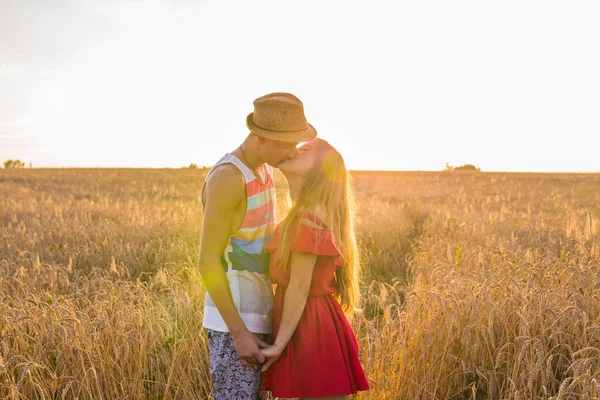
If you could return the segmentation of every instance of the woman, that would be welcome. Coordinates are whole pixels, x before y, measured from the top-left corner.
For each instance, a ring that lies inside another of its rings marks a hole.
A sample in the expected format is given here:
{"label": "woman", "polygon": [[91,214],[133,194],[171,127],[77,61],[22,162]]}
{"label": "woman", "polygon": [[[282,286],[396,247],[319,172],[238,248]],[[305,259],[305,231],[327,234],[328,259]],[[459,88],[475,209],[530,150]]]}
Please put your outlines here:
{"label": "woman", "polygon": [[328,142],[317,138],[301,146],[295,157],[278,166],[288,180],[293,206],[285,219],[280,223],[267,247],[271,251],[270,278],[277,285],[274,306],[273,345],[261,350],[267,360],[261,369],[266,372],[265,388],[272,391],[274,397],[291,398],[349,399],[348,395],[370,388],[359,361],[357,340],[344,313],[353,311],[358,299],[359,262],[353,226],[354,202],[343,158]]}

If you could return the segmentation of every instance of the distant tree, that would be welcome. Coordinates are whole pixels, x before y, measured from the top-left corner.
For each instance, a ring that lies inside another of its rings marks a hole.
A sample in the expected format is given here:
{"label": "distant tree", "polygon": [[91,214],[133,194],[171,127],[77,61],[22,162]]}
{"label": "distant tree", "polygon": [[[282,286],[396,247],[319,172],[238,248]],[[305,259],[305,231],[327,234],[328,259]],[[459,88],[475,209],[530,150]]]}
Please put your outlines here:
{"label": "distant tree", "polygon": [[188,167],[184,167],[182,168],[196,169],[198,168],[197,164],[193,163],[191,163]]}
{"label": "distant tree", "polygon": [[19,160],[14,160],[8,159],[10,160],[6,160],[3,164],[4,168],[8,169],[11,168],[24,168],[25,164],[25,163]]}
{"label": "distant tree", "polygon": [[445,169],[445,171],[477,171],[477,172],[481,171],[480,168],[479,168],[474,165],[470,164],[466,164],[461,166],[455,167],[449,164],[449,162],[446,162]]}
{"label": "distant tree", "polygon": [[477,171],[477,172],[481,171],[480,168],[477,167],[471,164],[465,164],[465,165],[457,167],[454,167],[454,171]]}

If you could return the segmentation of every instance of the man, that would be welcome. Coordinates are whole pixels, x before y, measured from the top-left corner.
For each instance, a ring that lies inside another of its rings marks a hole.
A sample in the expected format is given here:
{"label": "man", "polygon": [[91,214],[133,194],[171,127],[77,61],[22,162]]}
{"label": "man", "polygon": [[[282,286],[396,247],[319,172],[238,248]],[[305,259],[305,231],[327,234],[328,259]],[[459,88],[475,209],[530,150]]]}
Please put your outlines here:
{"label": "man", "polygon": [[265,360],[259,349],[266,346],[272,327],[273,290],[268,274],[270,256],[265,247],[276,228],[276,196],[273,184],[272,168],[295,156],[297,144],[314,139],[318,132],[306,121],[302,101],[288,93],[272,93],[254,100],[254,112],[249,114],[246,121],[250,133],[239,147],[219,160],[208,173],[202,189],[201,199],[204,215],[200,247],[199,268],[208,292],[205,301],[203,326],[208,330],[211,378],[213,383],[213,394],[216,400],[247,399],[258,399],[261,382],[260,366]]}

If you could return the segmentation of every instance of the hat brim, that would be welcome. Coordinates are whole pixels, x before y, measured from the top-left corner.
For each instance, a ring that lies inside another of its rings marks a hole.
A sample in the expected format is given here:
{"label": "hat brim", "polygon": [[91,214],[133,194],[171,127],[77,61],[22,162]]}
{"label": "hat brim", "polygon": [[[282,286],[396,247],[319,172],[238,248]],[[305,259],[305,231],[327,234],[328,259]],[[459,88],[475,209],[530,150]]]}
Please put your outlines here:
{"label": "hat brim", "polygon": [[300,131],[273,131],[262,129],[256,126],[253,121],[253,113],[250,113],[247,117],[246,123],[251,132],[263,137],[270,139],[287,142],[305,142],[314,139],[317,135],[316,129],[311,125],[307,123],[307,128]]}

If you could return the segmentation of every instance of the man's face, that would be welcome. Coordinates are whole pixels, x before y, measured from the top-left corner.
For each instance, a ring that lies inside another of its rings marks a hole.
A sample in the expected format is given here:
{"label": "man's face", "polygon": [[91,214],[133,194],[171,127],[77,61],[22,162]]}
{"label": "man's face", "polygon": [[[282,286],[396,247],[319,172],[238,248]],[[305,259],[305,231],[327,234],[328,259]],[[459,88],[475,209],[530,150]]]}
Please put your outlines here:
{"label": "man's face", "polygon": [[287,160],[279,165],[279,169],[285,174],[292,174],[302,176],[306,176],[313,168],[316,162],[317,156],[317,139],[313,139],[298,146],[296,156],[292,159]]}
{"label": "man's face", "polygon": [[299,142],[288,142],[280,141],[264,138],[259,138],[261,142],[261,157],[265,162],[275,168],[278,168],[281,163],[287,160],[295,157]]}

